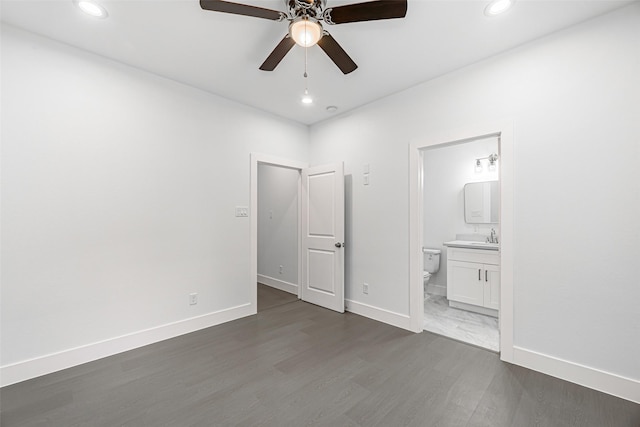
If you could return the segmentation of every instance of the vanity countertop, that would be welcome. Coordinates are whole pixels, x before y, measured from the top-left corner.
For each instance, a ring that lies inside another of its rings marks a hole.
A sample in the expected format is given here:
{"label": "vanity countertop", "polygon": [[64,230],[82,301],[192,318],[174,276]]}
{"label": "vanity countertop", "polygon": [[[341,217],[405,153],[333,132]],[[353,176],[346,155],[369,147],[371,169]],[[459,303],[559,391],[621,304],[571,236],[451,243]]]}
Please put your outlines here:
{"label": "vanity countertop", "polygon": [[479,249],[499,251],[499,243],[490,243],[478,241],[458,240],[452,240],[454,241],[444,242],[443,245],[449,247],[457,247],[462,248]]}

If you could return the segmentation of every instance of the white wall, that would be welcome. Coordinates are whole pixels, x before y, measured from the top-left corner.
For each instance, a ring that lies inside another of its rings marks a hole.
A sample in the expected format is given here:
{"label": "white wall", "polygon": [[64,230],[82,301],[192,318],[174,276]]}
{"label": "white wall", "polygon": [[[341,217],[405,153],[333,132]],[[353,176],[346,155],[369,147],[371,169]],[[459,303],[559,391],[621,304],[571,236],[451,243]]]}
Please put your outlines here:
{"label": "white wall", "polygon": [[[317,164],[344,159],[346,172],[353,174],[351,258],[347,262],[352,274],[347,282],[346,297],[398,314],[408,314],[409,297],[408,210],[408,143],[423,135],[507,119],[514,123],[514,258],[514,343],[518,347],[556,361],[564,361],[631,379],[636,398],[640,400],[640,340],[640,312],[637,306],[640,296],[636,264],[640,256],[640,144],[640,79],[640,6],[637,2],[628,7],[368,105],[311,127],[311,164]],[[363,186],[361,167],[371,163],[371,186]],[[360,292],[363,280],[371,284],[368,296]]]}
{"label": "white wall", "polygon": [[258,164],[258,275],[265,284],[279,287],[280,289],[297,292],[298,280],[298,186],[300,174],[298,170],[264,164]]}
{"label": "white wall", "polygon": [[431,277],[428,284],[430,292],[434,291],[442,295],[446,295],[447,266],[446,249],[442,243],[455,239],[457,234],[466,234],[477,235],[479,239],[490,234],[491,227],[498,231],[498,224],[466,224],[464,217],[464,187],[466,183],[498,180],[498,170],[488,171],[488,160],[481,160],[483,167],[481,172],[475,172],[475,160],[498,152],[498,138],[491,137],[454,145],[424,150],[423,155],[424,172],[423,185],[424,202],[423,221],[423,246],[442,250],[440,270]]}
{"label": "white wall", "polygon": [[[234,217],[234,206],[249,206],[250,151],[303,160],[308,157],[308,128],[167,80],[7,26],[2,29],[2,350],[3,381],[18,380],[30,358],[42,362],[32,375],[61,365],[47,364],[45,356],[74,349],[82,353],[75,362],[152,341],[248,313],[252,309],[232,311],[249,304],[250,264],[250,219]],[[187,294],[198,292],[198,304],[190,307]],[[211,315],[232,310],[225,318]],[[128,345],[117,346],[119,336]],[[101,348],[92,352],[86,348],[95,345]]]}

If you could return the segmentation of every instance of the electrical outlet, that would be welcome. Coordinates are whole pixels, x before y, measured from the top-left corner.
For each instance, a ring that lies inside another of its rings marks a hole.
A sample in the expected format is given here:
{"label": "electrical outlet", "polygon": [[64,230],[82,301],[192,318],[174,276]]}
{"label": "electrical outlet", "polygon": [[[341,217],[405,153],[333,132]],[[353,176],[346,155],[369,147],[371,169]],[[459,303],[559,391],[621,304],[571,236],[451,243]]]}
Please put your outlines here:
{"label": "electrical outlet", "polygon": [[248,217],[248,207],[238,206],[236,206],[235,209],[235,216],[238,217]]}
{"label": "electrical outlet", "polygon": [[364,294],[368,294],[369,292],[369,284],[367,283],[363,283],[363,292]]}
{"label": "electrical outlet", "polygon": [[197,299],[198,295],[197,293],[193,293],[189,294],[189,305],[196,305],[198,301]]}
{"label": "electrical outlet", "polygon": [[280,265],[279,268],[279,274],[283,274],[283,265]]}

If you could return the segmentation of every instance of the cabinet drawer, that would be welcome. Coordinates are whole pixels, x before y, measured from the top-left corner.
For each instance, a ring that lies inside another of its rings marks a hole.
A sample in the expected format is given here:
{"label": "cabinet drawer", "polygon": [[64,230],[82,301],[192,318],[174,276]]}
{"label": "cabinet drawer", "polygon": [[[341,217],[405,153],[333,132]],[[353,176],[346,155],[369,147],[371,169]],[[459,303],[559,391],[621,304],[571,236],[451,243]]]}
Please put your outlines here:
{"label": "cabinet drawer", "polygon": [[447,259],[450,260],[481,263],[484,264],[499,265],[499,252],[489,250],[473,249],[450,247],[447,250]]}

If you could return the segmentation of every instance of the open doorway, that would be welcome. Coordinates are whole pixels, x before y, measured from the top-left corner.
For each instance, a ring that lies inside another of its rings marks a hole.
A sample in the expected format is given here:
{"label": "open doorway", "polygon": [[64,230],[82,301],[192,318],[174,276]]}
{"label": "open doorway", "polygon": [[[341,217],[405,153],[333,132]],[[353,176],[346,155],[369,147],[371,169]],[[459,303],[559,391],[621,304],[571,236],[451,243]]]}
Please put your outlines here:
{"label": "open doorway", "polygon": [[424,330],[493,351],[499,352],[499,273],[499,245],[500,237],[499,204],[499,137],[493,135],[453,144],[422,149],[423,171],[423,233],[422,237],[423,247],[424,312],[423,325]]}
{"label": "open doorway", "polygon": [[298,300],[299,280],[298,276],[299,226],[298,228],[300,170],[283,166],[265,163],[258,163],[258,199],[256,216],[258,224],[257,243],[257,311],[259,312]]}
{"label": "open doorway", "polygon": [[[513,223],[514,219],[513,210],[513,126],[509,121],[460,127],[422,136],[411,142],[409,149],[409,187],[410,191],[409,204],[409,233],[410,251],[409,255],[410,287],[410,307],[411,329],[418,333],[424,329],[424,298],[425,294],[424,277],[425,263],[424,196],[424,154],[429,150],[458,145],[485,138],[497,138],[499,142],[498,154],[499,198],[499,228],[495,230],[499,233],[498,271],[494,271],[491,267],[493,259],[486,263],[482,260],[460,259],[462,263],[473,261],[482,262],[484,267],[480,267],[480,271],[467,269],[463,275],[467,280],[475,279],[477,284],[482,283],[484,299],[484,283],[495,279],[500,285],[496,293],[498,306],[499,342],[500,360],[514,362],[513,323]],[[464,258],[468,248],[456,248],[456,252]],[[487,158],[483,167],[488,167]],[[452,239],[457,239],[454,232]]]}
{"label": "open doorway", "polygon": [[[251,262],[249,287],[250,301],[253,313],[257,313],[258,265],[258,209],[259,166],[265,165],[294,170],[297,177],[297,243],[297,267],[289,270],[296,270],[297,278],[296,284],[281,279],[285,271],[285,265],[275,261],[267,255],[262,256],[271,264],[265,274],[260,272],[260,280],[267,281],[269,286],[291,293],[297,286],[297,297],[302,300],[342,313],[344,309],[344,167],[342,162],[315,166],[310,168],[304,163],[256,153],[251,153],[250,194],[251,248]],[[270,219],[270,210],[267,206],[262,213],[265,221]]]}

